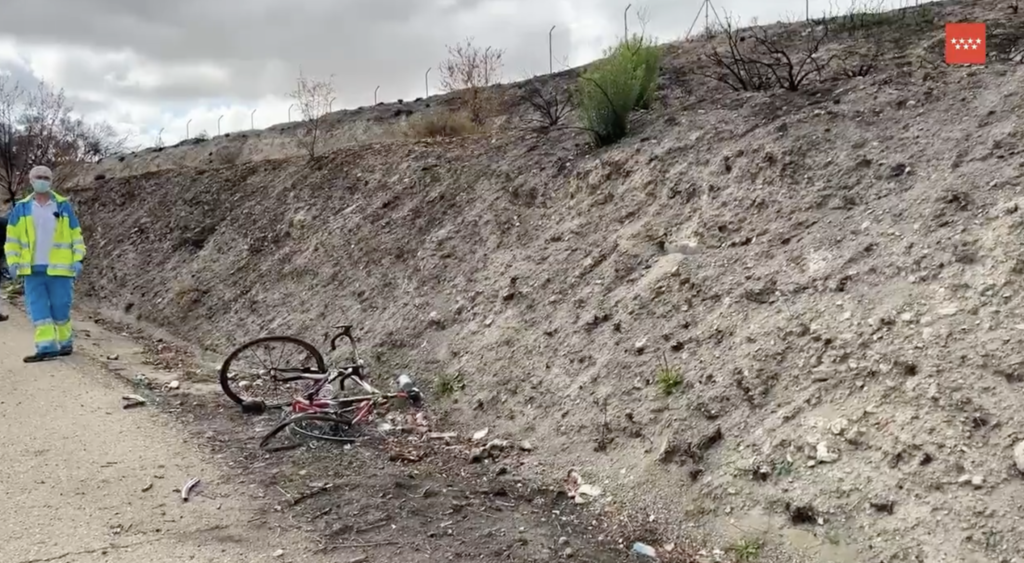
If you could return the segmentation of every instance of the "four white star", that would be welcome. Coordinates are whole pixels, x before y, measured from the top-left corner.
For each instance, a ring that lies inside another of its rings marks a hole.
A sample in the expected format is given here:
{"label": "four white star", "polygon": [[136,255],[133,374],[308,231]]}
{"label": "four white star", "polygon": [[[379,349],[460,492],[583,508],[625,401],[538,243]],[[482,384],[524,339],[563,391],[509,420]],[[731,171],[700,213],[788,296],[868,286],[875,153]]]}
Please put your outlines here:
{"label": "four white star", "polygon": [[954,47],[954,48],[958,50],[963,49],[965,50],[970,49],[977,50],[983,42],[981,39],[966,39],[962,38],[960,39],[954,38],[950,40]]}

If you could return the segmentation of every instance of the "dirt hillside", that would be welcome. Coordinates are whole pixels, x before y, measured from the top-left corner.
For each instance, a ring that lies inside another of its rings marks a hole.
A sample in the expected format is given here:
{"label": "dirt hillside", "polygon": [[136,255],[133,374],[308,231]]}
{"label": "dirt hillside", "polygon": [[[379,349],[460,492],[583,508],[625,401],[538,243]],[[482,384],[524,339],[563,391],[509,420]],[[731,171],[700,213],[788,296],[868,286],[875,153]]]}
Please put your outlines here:
{"label": "dirt hillside", "polygon": [[[91,244],[83,293],[219,354],[260,333],[290,333],[318,342],[328,325],[352,321],[379,377],[407,370],[426,381],[465,382],[452,397],[435,391],[431,403],[454,428],[531,441],[537,449],[522,470],[552,481],[574,466],[605,489],[598,504],[630,512],[677,537],[702,538],[721,549],[756,543],[819,561],[1018,561],[1024,542],[1019,513],[1024,489],[1012,452],[1024,435],[1024,255],[1021,251],[1023,67],[998,58],[1024,23],[1000,3],[970,2],[934,7],[925,19],[894,18],[832,39],[832,52],[859,52],[887,40],[877,67],[858,79],[835,74],[796,92],[738,93],[702,76],[707,46],[696,41],[667,48],[656,109],[640,115],[629,138],[596,151],[571,129],[538,137],[509,129],[443,141],[386,140],[345,146],[314,162],[289,159],[108,178],[74,194]],[[990,63],[984,67],[948,67],[941,62],[945,21],[988,21]]]}

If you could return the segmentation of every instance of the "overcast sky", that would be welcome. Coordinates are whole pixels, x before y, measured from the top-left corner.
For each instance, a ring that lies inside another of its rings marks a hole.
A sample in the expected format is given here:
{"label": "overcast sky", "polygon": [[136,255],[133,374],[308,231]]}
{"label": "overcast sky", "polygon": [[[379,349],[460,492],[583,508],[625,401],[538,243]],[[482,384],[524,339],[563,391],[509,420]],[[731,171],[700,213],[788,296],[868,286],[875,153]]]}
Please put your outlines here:
{"label": "overcast sky", "polygon": [[[424,95],[424,73],[445,57],[445,46],[473,36],[477,43],[506,49],[504,78],[517,79],[548,71],[548,31],[552,25],[554,58],[574,66],[595,59],[621,32],[626,1],[590,0],[8,0],[0,13],[0,72],[11,73],[27,85],[40,78],[66,90],[77,110],[88,118],[107,120],[123,131],[135,132],[138,144],[151,144],[159,131],[168,145],[184,138],[188,119],[192,136],[203,130],[215,136],[220,114],[222,132],[249,129],[252,109],[257,129],[287,120],[290,91],[301,64],[304,74],[324,77],[333,74],[338,96],[335,109],[372,104],[375,86],[381,102]],[[702,4],[701,0],[636,0],[632,10],[644,6],[650,17],[649,31],[663,41],[683,38]],[[804,15],[805,0],[714,0],[714,7],[766,23],[788,15]],[[809,0],[812,14],[829,9],[829,0]],[[846,8],[850,0],[833,0],[837,10]],[[436,93],[436,69],[431,78],[432,93]],[[897,7],[901,0],[879,0]]]}

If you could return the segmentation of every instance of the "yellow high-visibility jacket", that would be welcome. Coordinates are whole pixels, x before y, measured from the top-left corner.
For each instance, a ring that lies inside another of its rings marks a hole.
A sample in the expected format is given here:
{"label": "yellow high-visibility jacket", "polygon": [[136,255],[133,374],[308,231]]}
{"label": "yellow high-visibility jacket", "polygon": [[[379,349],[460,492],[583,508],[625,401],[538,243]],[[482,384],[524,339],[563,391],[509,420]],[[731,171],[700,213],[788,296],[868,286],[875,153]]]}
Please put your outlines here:
{"label": "yellow high-visibility jacket", "polygon": [[[73,264],[84,260],[86,249],[79,222],[68,199],[54,192],[50,192],[56,204],[58,215],[53,247],[49,255],[47,274],[54,276],[65,276],[70,277],[75,275]],[[18,275],[30,275],[32,266],[36,238],[32,215],[32,201],[34,196],[30,196],[16,203],[10,213],[8,220],[4,250],[8,266],[16,268]]]}

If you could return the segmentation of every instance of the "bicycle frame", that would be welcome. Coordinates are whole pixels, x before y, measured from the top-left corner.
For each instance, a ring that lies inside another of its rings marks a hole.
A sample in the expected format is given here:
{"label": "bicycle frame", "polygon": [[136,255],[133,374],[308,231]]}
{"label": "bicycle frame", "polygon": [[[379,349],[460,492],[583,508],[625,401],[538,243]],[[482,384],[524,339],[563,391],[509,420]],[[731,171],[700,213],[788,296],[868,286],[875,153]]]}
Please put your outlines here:
{"label": "bicycle frame", "polygon": [[355,363],[330,370],[323,374],[308,368],[295,368],[275,369],[279,373],[297,373],[301,375],[287,377],[275,377],[276,381],[283,383],[287,383],[299,381],[310,381],[316,383],[305,393],[304,398],[309,401],[313,400],[325,385],[339,383],[343,386],[345,381],[352,380],[369,392],[380,393],[363,381],[365,367],[358,354],[358,348],[351,330],[353,325],[338,325],[333,328],[342,329],[328,340],[328,335],[325,335],[325,341],[329,341],[330,351],[336,351],[338,347],[337,341],[344,337],[348,339],[352,350],[352,358]]}
{"label": "bicycle frame", "polygon": [[386,394],[381,392],[356,376],[349,376],[369,394],[365,395],[341,398],[321,399],[297,398],[291,405],[291,411],[296,414],[311,413],[319,413],[330,414],[349,411],[354,409],[356,413],[352,420],[353,425],[366,419],[372,412],[377,404],[398,398],[414,401],[417,399],[404,391]]}

